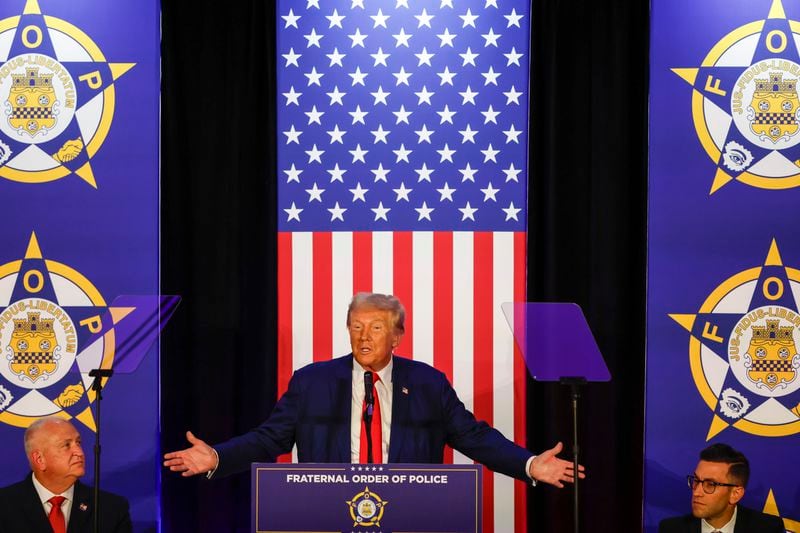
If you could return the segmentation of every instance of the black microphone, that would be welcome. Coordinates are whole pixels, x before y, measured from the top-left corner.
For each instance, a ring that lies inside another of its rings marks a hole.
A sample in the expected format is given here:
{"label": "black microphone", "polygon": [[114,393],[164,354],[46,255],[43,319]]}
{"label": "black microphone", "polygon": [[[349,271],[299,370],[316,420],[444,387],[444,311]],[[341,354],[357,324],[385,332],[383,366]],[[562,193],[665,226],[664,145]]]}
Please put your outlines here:
{"label": "black microphone", "polygon": [[373,377],[373,373],[367,370],[364,375],[365,393],[365,401],[367,406],[365,414],[365,419],[369,425],[372,417],[374,406]]}
{"label": "black microphone", "polygon": [[373,383],[373,373],[367,370],[364,375],[365,391],[365,398],[366,408],[364,412],[365,433],[367,442],[367,459],[368,463],[373,463],[373,447],[371,431],[371,426],[374,406]]}

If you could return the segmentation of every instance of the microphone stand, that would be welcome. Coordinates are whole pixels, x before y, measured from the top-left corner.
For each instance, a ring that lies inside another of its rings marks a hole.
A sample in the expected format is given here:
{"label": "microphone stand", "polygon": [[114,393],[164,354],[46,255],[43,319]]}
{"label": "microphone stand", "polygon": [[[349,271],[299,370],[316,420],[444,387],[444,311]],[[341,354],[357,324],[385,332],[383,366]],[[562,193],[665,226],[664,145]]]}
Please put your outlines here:
{"label": "microphone stand", "polygon": [[574,533],[579,533],[579,452],[578,429],[578,411],[580,395],[580,387],[586,385],[587,381],[584,377],[568,377],[562,377],[560,380],[561,384],[570,386],[572,401],[573,429],[573,460],[574,476],[573,507]]}
{"label": "microphone stand", "polygon": [[367,460],[369,464],[373,464],[373,445],[371,431],[371,426],[374,408],[373,383],[372,372],[365,372],[365,396],[366,408],[364,414],[365,431],[367,442]]}
{"label": "microphone stand", "polygon": [[93,498],[94,502],[93,511],[93,533],[100,533],[99,521],[100,509],[100,485],[101,429],[101,422],[102,378],[110,378],[113,374],[113,370],[110,368],[105,369],[99,368],[90,371],[88,376],[95,377],[91,388],[96,392],[95,412],[96,427],[94,449],[94,491]]}

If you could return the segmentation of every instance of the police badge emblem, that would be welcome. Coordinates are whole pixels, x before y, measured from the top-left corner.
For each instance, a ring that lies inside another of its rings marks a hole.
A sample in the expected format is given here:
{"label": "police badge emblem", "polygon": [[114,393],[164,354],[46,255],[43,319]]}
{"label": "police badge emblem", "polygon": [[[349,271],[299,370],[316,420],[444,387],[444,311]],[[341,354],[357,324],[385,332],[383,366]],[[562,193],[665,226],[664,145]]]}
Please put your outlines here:
{"label": "police badge emblem", "polygon": [[710,195],[734,180],[754,187],[766,189],[785,189],[800,186],[800,100],[796,89],[800,76],[800,22],[788,20],[780,0],[774,0],[765,19],[751,22],[733,30],[716,43],[697,67],[670,69],[692,87],[691,113],[695,130],[704,151],[717,167],[710,189]]}
{"label": "police badge emblem", "polygon": [[751,434],[777,437],[800,433],[800,355],[797,348],[800,337],[800,270],[783,266],[777,243],[773,240],[763,265],[745,270],[725,280],[707,297],[696,314],[670,314],[671,318],[690,332],[689,350],[690,368],[696,386],[705,403],[714,413],[707,436],[708,440],[730,426]]}
{"label": "police badge emblem", "polygon": [[68,22],[42,13],[37,0],[26,0],[22,15],[0,20],[0,177],[24,183],[39,183],[53,181],[74,173],[93,187],[97,187],[91,161],[109,134],[116,103],[114,82],[135,65],[130,63],[109,63],[100,49],[85,33]]}
{"label": "police badge emblem", "polygon": [[382,520],[385,508],[388,502],[382,499],[367,487],[363,491],[358,493],[350,500],[345,502],[348,507],[350,515],[353,521],[353,526],[361,526],[370,527],[374,526],[381,527],[380,520]]}
{"label": "police badge emblem", "polygon": [[24,258],[0,265],[0,377],[0,422],[25,428],[38,417],[54,415],[76,418],[91,429],[95,428],[91,405],[95,398],[88,373],[92,368],[110,368],[114,358],[114,330],[89,345],[84,345],[89,338],[102,329],[107,307],[101,294],[85,276],[65,264],[44,258],[35,234],[31,234]]}

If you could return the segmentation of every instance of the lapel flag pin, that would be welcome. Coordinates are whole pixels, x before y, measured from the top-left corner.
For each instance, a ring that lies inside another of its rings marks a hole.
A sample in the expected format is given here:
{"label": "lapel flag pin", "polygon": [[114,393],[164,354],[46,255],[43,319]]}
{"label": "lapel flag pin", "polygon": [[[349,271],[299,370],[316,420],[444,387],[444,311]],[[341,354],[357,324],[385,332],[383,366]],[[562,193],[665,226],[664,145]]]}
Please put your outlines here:
{"label": "lapel flag pin", "polygon": [[406,395],[409,393],[408,388],[404,387],[402,387],[401,390],[402,393]]}
{"label": "lapel flag pin", "polygon": [[81,511],[87,511],[88,507],[86,503],[81,503],[79,507]]}

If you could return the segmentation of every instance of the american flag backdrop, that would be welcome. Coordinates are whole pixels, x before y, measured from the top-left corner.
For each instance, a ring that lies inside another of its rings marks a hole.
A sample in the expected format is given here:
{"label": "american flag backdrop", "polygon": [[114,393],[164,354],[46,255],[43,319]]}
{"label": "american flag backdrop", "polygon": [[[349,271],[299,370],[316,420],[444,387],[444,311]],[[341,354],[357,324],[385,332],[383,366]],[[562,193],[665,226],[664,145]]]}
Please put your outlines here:
{"label": "american flag backdrop", "polygon": [[[526,273],[529,4],[507,0],[280,0],[277,5],[278,45],[279,393],[284,391],[294,369],[351,351],[345,324],[347,306],[354,292],[371,291],[397,295],[407,309],[406,335],[396,353],[429,363],[445,372],[468,408],[518,443],[525,445],[525,369],[501,310],[501,303],[525,300]],[[525,484],[486,471],[484,494],[484,531],[526,531]],[[457,452],[447,452],[448,462],[471,462]]]}

